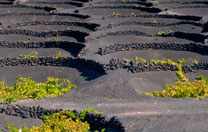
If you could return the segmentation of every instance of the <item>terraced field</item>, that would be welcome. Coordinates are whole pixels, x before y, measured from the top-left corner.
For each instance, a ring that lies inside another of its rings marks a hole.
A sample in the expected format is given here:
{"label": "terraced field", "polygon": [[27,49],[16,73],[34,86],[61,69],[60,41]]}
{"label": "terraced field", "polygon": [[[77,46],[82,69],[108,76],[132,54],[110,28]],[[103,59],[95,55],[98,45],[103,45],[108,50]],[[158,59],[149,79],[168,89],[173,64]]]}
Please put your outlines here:
{"label": "terraced field", "polygon": [[[68,79],[78,87],[60,96],[37,99],[25,99],[10,103],[0,103],[0,128],[4,131],[8,131],[7,124],[13,124],[18,127],[29,127],[42,124],[41,115],[62,110],[73,110],[80,111],[86,108],[92,108],[103,113],[104,118],[89,117],[88,121],[91,127],[100,131],[102,127],[108,132],[208,132],[208,99],[199,100],[190,98],[182,98],[158,97],[148,96],[144,93],[160,90],[167,84],[174,83],[177,79],[177,67],[171,64],[157,63],[150,63],[154,60],[168,60],[176,61],[182,59],[187,61],[182,67],[188,78],[193,79],[198,75],[208,75],[208,0],[0,0],[0,80],[3,80],[10,85],[14,84],[17,77],[30,77],[38,82],[45,81],[49,76]],[[133,58],[139,58],[139,63],[132,61]]]}

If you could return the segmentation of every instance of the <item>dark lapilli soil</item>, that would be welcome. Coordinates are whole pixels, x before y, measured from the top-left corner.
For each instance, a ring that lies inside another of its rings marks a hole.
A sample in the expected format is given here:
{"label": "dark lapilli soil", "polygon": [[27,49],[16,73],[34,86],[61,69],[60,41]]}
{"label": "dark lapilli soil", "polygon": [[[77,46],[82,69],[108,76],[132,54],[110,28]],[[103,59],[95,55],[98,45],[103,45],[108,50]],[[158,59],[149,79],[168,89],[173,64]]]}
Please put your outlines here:
{"label": "dark lapilli soil", "polygon": [[[39,81],[45,80],[49,76],[61,77],[69,79],[76,84],[79,88],[63,96],[38,100],[24,100],[9,104],[0,104],[0,128],[5,132],[7,123],[12,123],[20,127],[30,127],[41,123],[40,117],[45,113],[55,112],[63,109],[67,109],[79,111],[84,108],[94,108],[104,113],[104,117],[100,118],[100,122],[95,123],[95,125],[105,125],[107,131],[120,132],[124,131],[131,132],[208,132],[208,100],[179,99],[152,97],[145,96],[143,92],[149,92],[155,90],[161,90],[165,84],[174,82],[176,78],[175,72],[176,68],[174,65],[137,64],[129,63],[126,59],[138,56],[148,60],[153,59],[169,59],[176,60],[184,57],[189,62],[183,67],[188,75],[191,79],[200,74],[208,75],[208,0],[0,0],[0,80],[4,80],[10,84],[14,83],[16,77],[21,76],[31,76],[34,80]],[[34,60],[20,59],[19,55],[28,53],[32,51],[37,51],[39,56]],[[55,58],[57,52],[62,52],[62,58]],[[97,118],[89,116],[92,125]],[[166,33],[165,37],[156,35],[161,32]],[[200,63],[194,64],[192,60],[196,60]]]}

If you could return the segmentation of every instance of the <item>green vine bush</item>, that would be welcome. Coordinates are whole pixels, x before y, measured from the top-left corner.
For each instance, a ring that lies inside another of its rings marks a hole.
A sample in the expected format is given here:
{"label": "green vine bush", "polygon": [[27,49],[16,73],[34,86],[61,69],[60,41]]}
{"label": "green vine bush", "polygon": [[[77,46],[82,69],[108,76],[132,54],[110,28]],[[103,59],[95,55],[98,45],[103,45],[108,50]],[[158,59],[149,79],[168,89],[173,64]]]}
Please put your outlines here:
{"label": "green vine bush", "polygon": [[[87,114],[92,113],[95,111],[91,109],[85,109],[78,113],[74,111],[67,111],[69,110],[63,111],[49,115],[43,117],[43,124],[39,126],[34,126],[31,128],[18,128],[13,125],[8,125],[8,128],[9,132],[20,132],[18,131],[27,132],[89,132],[90,130],[90,124],[86,121],[87,115]],[[101,129],[101,132],[105,132],[105,129]],[[97,114],[96,112],[95,114]]]}
{"label": "green vine bush", "polygon": [[197,77],[196,80],[190,81],[181,81],[179,80],[172,84],[169,84],[165,86],[164,90],[160,91],[155,91],[151,93],[146,93],[146,95],[162,97],[166,97],[181,98],[193,98],[202,99],[208,97],[208,78],[204,76],[199,76],[201,77]]}
{"label": "green vine bush", "polygon": [[87,122],[83,122],[78,118],[77,117],[76,113],[72,112],[64,111],[62,112],[57,113],[47,116],[46,115],[43,119],[43,124],[39,126],[34,126],[31,128],[17,128],[14,126],[8,126],[8,128],[9,132],[19,132],[20,129],[23,132],[88,132],[90,128],[90,126]]}
{"label": "green vine bush", "polygon": [[8,86],[4,81],[0,81],[0,102],[13,102],[17,100],[26,99],[30,98],[33,99],[41,99],[45,97],[50,97],[63,95],[65,93],[69,92],[72,88],[76,88],[76,85],[69,81],[69,80],[52,77],[48,77],[48,79],[44,82],[37,82],[31,79],[32,78],[19,77],[13,86]]}

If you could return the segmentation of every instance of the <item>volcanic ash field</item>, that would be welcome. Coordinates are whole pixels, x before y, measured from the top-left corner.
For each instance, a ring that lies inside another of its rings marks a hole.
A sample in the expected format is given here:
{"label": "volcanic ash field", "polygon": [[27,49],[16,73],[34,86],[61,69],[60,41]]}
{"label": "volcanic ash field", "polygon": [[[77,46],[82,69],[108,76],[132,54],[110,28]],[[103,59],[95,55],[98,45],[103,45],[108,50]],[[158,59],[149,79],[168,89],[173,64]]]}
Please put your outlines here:
{"label": "volcanic ash field", "polygon": [[[40,132],[55,129],[49,132],[63,131],[70,132],[85,132],[89,131],[112,132],[208,132],[208,126],[208,87],[208,0],[15,0],[0,0],[0,7],[0,113],[0,129],[4,132],[36,131]],[[68,127],[72,127],[69,122],[80,127],[69,131]],[[67,129],[61,127],[66,124]]]}

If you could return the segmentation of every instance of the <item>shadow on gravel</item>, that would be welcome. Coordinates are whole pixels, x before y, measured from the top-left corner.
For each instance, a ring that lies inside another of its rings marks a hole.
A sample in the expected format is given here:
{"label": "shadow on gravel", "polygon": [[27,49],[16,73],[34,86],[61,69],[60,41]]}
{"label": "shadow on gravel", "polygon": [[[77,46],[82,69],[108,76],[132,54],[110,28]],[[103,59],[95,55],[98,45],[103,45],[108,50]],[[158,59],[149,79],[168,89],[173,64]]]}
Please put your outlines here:
{"label": "shadow on gravel", "polygon": [[113,117],[108,120],[103,116],[100,116],[92,114],[88,114],[86,117],[86,121],[90,124],[91,131],[94,132],[96,130],[101,131],[104,127],[105,131],[106,132],[125,132],[125,129],[121,122],[115,117]]}
{"label": "shadow on gravel", "polygon": [[202,31],[203,33],[208,32],[208,22],[206,22],[203,26],[203,30]]}
{"label": "shadow on gravel", "polygon": [[204,43],[204,41],[206,38],[206,36],[202,34],[195,33],[191,33],[179,32],[173,32],[175,33],[171,33],[171,37],[172,36],[179,38],[190,40],[195,42],[199,42]]}
{"label": "shadow on gravel", "polygon": [[[11,116],[15,116],[23,118],[27,118],[40,119],[45,115],[49,115],[55,113],[63,111],[62,109],[51,110],[45,109],[41,107],[34,107],[36,106],[30,107],[17,105],[1,104],[0,107],[0,113],[3,114]],[[88,122],[90,124],[90,128],[92,132],[94,132],[95,130],[99,130],[97,131],[101,132],[102,129],[105,129],[105,132],[125,132],[125,129],[121,122],[115,117],[108,119],[102,115],[100,114],[87,113],[85,117],[81,119],[84,123],[85,121]],[[79,115],[80,113],[76,111],[71,111],[74,112],[79,118]]]}
{"label": "shadow on gravel", "polygon": [[[43,44],[42,45],[43,48],[59,48],[63,49],[71,54],[72,56],[77,57],[82,49],[86,46],[85,45],[81,43],[69,42],[64,42],[66,41],[59,42],[60,41],[56,42],[47,42]],[[39,49],[38,45],[36,48],[38,47]]]}
{"label": "shadow on gravel", "polygon": [[0,5],[12,5],[14,3],[11,1],[7,1],[3,2],[0,2]]}
{"label": "shadow on gravel", "polygon": [[85,79],[85,80],[89,81],[97,78],[106,74],[105,70],[102,64],[100,64],[92,60],[76,59],[74,59],[74,61],[70,63],[69,67],[75,68],[81,72],[81,77],[82,75]]}

